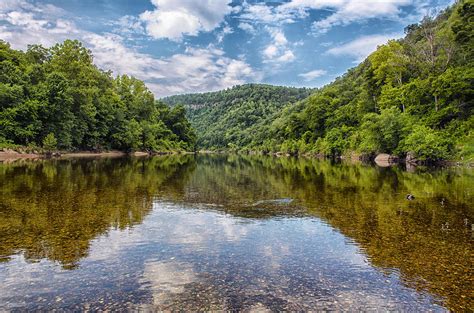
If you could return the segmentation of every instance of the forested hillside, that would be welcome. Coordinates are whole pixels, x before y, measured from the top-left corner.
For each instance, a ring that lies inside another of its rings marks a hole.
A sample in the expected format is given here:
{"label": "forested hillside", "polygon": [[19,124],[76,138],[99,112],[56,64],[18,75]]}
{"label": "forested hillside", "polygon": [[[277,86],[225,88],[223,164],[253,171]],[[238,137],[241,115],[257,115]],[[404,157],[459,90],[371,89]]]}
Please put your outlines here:
{"label": "forested hillside", "polygon": [[183,104],[186,108],[190,120],[198,135],[198,147],[205,149],[221,149],[228,148],[233,149],[253,146],[255,142],[262,142],[268,134],[264,134],[268,127],[276,117],[283,107],[290,105],[309,96],[313,90],[308,88],[298,88],[274,86],[261,84],[247,84],[216,92],[173,96],[161,99],[166,103],[172,106]]}
{"label": "forested hillside", "polygon": [[0,40],[0,147],[17,145],[53,149],[76,150],[80,149],[91,150],[116,149],[125,150],[146,150],[150,151],[189,150],[194,149],[195,135],[185,116],[184,108],[179,106],[171,109],[161,102],[157,101],[142,81],[125,75],[113,78],[110,72],[99,70],[93,63],[93,56],[80,42],[68,40],[49,49],[37,45],[29,46],[26,52],[11,49],[7,42]]}
{"label": "forested hillside", "polygon": [[[271,89],[271,87],[248,85],[220,92],[200,95],[189,95],[167,98],[163,101],[172,104],[181,103],[190,109],[189,116],[198,133],[199,148],[209,149],[225,147],[266,152],[306,153],[330,155],[340,155],[352,152],[369,155],[380,153],[389,153],[403,156],[410,152],[422,160],[432,160],[457,158],[472,159],[474,155],[473,83],[474,79],[473,48],[474,0],[458,1],[434,18],[425,17],[420,23],[405,28],[406,37],[400,40],[392,40],[380,47],[358,66],[328,85],[316,91],[302,102],[297,100],[310,90],[294,90],[291,97],[281,97],[287,89]],[[269,99],[259,94],[267,88]]]}

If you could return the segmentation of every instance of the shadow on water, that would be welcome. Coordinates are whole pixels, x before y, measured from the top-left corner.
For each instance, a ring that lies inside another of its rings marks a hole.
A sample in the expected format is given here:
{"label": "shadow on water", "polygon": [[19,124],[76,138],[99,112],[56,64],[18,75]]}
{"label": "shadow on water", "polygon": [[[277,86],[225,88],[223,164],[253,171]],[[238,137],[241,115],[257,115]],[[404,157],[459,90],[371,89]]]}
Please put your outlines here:
{"label": "shadow on water", "polygon": [[[21,254],[31,263],[45,258],[59,263],[66,269],[77,269],[89,253],[91,240],[114,229],[123,230],[138,227],[153,210],[153,205],[158,201],[186,206],[232,216],[243,223],[260,220],[316,218],[326,223],[352,241],[363,251],[372,266],[389,276],[395,272],[403,284],[410,288],[435,295],[450,310],[464,310],[474,307],[470,293],[474,288],[472,271],[474,207],[474,171],[467,169],[444,169],[409,172],[397,167],[380,168],[358,164],[336,164],[323,160],[229,155],[201,156],[187,155],[134,159],[61,160],[6,164],[0,164],[0,258],[7,263],[14,255]],[[163,272],[171,267],[177,268],[184,281],[191,275],[185,265],[147,262],[144,267]],[[407,193],[415,194],[415,200],[409,202],[405,197]],[[231,308],[238,308],[243,304],[235,303]]]}

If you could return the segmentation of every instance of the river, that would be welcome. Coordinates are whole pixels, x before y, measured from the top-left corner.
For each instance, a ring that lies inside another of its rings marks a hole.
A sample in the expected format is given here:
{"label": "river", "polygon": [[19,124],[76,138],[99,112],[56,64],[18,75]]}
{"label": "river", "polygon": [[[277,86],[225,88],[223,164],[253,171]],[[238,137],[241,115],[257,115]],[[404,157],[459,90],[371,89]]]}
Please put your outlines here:
{"label": "river", "polygon": [[[473,308],[474,275],[473,270],[474,170],[464,168],[438,169],[419,168],[411,172],[399,167],[383,168],[360,164],[347,164],[315,159],[225,155],[180,155],[146,158],[113,158],[21,161],[0,164],[0,310],[235,310],[239,311],[324,310],[355,310],[466,311]],[[406,194],[414,194],[415,200],[406,200]]]}

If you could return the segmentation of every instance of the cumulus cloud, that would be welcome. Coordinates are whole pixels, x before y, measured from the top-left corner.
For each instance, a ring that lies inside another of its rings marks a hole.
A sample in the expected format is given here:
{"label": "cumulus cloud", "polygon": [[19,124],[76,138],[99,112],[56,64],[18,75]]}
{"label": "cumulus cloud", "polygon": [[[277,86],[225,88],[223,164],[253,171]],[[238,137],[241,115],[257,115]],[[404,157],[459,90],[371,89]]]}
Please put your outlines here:
{"label": "cumulus cloud", "polygon": [[77,38],[78,32],[73,23],[63,17],[67,16],[62,9],[49,5],[38,4],[34,5],[29,2],[21,0],[6,0],[0,3],[0,22],[4,22],[0,26],[0,38],[10,42],[14,48],[24,48],[29,44],[41,44],[46,46],[50,46],[67,38]]}
{"label": "cumulus cloud", "polygon": [[313,23],[313,29],[320,33],[328,31],[331,27],[339,25],[344,25],[373,18],[391,18],[398,19],[401,13],[401,8],[410,5],[418,6],[416,1],[410,0],[308,0],[293,0],[273,7],[266,4],[245,4],[243,8],[243,14],[239,17],[253,23],[264,23],[274,25],[281,25],[295,22],[296,20],[308,17],[308,10],[328,10],[332,12],[330,15]]}
{"label": "cumulus cloud", "polygon": [[[250,4],[245,2],[242,7],[242,11],[239,18],[245,22],[255,24],[280,25],[291,23],[295,23],[295,15],[293,11],[287,10],[280,10],[280,6],[270,6],[264,3]],[[304,10],[299,12],[304,14],[299,15],[305,15]]]}
{"label": "cumulus cloud", "polygon": [[115,31],[120,33],[123,34],[145,34],[145,30],[142,24],[142,23],[138,17],[129,15],[125,15],[127,16],[123,16],[116,21],[111,22],[112,25],[116,27]]}
{"label": "cumulus cloud", "polygon": [[254,70],[249,64],[242,60],[229,58],[224,56],[224,51],[216,48],[209,47],[205,49],[188,48],[183,54],[176,54],[166,59],[161,59],[166,63],[160,66],[160,73],[165,73],[166,78],[162,80],[156,80],[155,83],[149,84],[154,91],[161,96],[179,93],[194,92],[217,90],[244,83],[249,80],[256,81],[260,80],[260,74]]}
{"label": "cumulus cloud", "polygon": [[144,23],[147,34],[156,39],[166,38],[171,40],[178,41],[185,35],[195,36],[201,31],[211,31],[218,27],[224,19],[224,17],[232,11],[232,7],[230,6],[231,0],[204,0],[200,1],[186,0],[151,0],[155,7],[154,11],[146,11],[141,14],[139,18]]}
{"label": "cumulus cloud", "polygon": [[264,62],[267,63],[271,62],[282,63],[293,61],[295,58],[294,54],[288,46],[288,41],[284,34],[282,30],[277,28],[266,28],[272,38],[272,42],[263,50]]}
{"label": "cumulus cloud", "polygon": [[84,33],[82,39],[93,52],[95,63],[100,67],[104,69],[111,69],[117,74],[127,74],[146,81],[165,78],[164,74],[161,70],[162,66],[166,64],[166,62],[146,54],[140,53],[126,46],[120,36],[112,34],[99,35],[94,33]]}
{"label": "cumulus cloud", "polygon": [[238,27],[243,30],[247,32],[247,33],[254,34],[256,33],[256,30],[254,26],[249,23],[245,22],[240,22],[242,23],[239,23]]}
{"label": "cumulus cloud", "polygon": [[[38,43],[48,47],[69,38],[81,40],[93,53],[95,64],[106,70],[111,70],[116,74],[128,74],[145,81],[148,87],[159,97],[179,93],[205,91],[225,88],[250,81],[257,81],[261,79],[261,75],[242,59],[235,59],[226,57],[224,51],[211,46],[205,49],[198,49],[190,48],[183,52],[167,57],[158,58],[138,51],[134,48],[127,45],[122,36],[109,33],[99,34],[83,30],[77,27],[73,21],[64,19],[65,14],[58,8],[50,6],[41,6],[20,0],[8,0],[10,5],[0,4],[0,18],[4,23],[0,27],[0,37],[8,42],[16,49],[26,49],[27,45]],[[130,23],[135,26],[133,19],[128,18],[120,21],[125,24]],[[224,27],[222,33],[226,34],[232,32],[230,28]],[[164,1],[154,1],[160,4]]]}
{"label": "cumulus cloud", "polygon": [[296,22],[292,13],[284,12],[278,10],[279,6],[271,5],[264,3],[250,4],[245,1],[241,8],[241,12],[237,19],[241,20],[238,27],[249,33],[254,35],[257,33],[257,29],[261,29],[265,32],[268,33],[272,41],[266,46],[262,52],[263,60],[264,63],[284,63],[293,61],[296,58],[293,52],[289,47],[290,43],[288,41],[283,32],[283,25]]}
{"label": "cumulus cloud", "polygon": [[306,81],[311,81],[319,77],[323,76],[328,73],[327,72],[326,70],[318,69],[317,70],[313,70],[305,73],[299,74],[298,76],[303,78]]}
{"label": "cumulus cloud", "polygon": [[[326,17],[320,20],[313,22],[312,29],[318,33],[322,33],[337,25],[346,25],[352,23],[374,18],[390,18],[399,19],[404,6],[414,5],[412,0],[299,0],[292,0],[279,5],[263,3],[250,4],[246,2],[242,5],[241,13],[238,17],[240,21],[239,28],[253,34],[256,33],[256,29],[260,28],[267,31],[274,40],[265,47],[261,54],[264,56],[264,63],[277,62],[289,62],[295,60],[294,52],[290,49],[282,30],[285,24],[289,24],[309,16],[309,10],[325,10],[332,12]],[[356,50],[349,54],[356,55],[358,60],[364,56],[374,48],[373,42],[380,43],[380,37],[365,38],[368,46],[364,47],[360,46],[355,46]],[[343,49],[344,47],[332,51],[334,55]],[[279,38],[284,38],[285,42],[280,41]]]}
{"label": "cumulus cloud", "polygon": [[[325,32],[332,27],[338,25],[347,25],[354,22],[375,18],[392,18],[397,19],[401,11],[401,7],[412,4],[412,0],[366,0],[362,1],[352,0],[348,0],[341,4],[330,6],[327,7],[336,9],[336,12],[332,14],[323,20],[317,21],[313,24],[313,28],[318,32]],[[334,1],[338,3],[342,1]]]}
{"label": "cumulus cloud", "polygon": [[383,35],[373,35],[363,36],[356,39],[347,43],[337,46],[328,50],[327,53],[331,55],[339,56],[344,55],[350,56],[354,58],[354,63],[358,63],[362,61],[371,53],[376,50],[377,46],[381,45],[385,43],[389,40],[395,38],[400,38],[403,34],[391,34]]}

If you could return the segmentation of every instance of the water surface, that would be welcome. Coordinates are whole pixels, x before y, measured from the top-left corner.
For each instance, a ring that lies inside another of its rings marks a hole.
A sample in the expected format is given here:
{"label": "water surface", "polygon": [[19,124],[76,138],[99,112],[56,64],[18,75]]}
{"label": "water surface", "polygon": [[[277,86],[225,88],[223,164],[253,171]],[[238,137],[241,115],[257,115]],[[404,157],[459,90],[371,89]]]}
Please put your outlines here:
{"label": "water surface", "polygon": [[[23,309],[104,309],[301,310],[451,310],[462,311],[474,308],[472,297],[474,276],[472,268],[474,208],[474,172],[467,169],[419,170],[411,173],[399,168],[380,168],[362,165],[336,164],[326,161],[289,158],[185,155],[147,158],[91,159],[57,160],[0,164],[0,310]],[[412,202],[405,199],[407,192],[416,196]]]}

